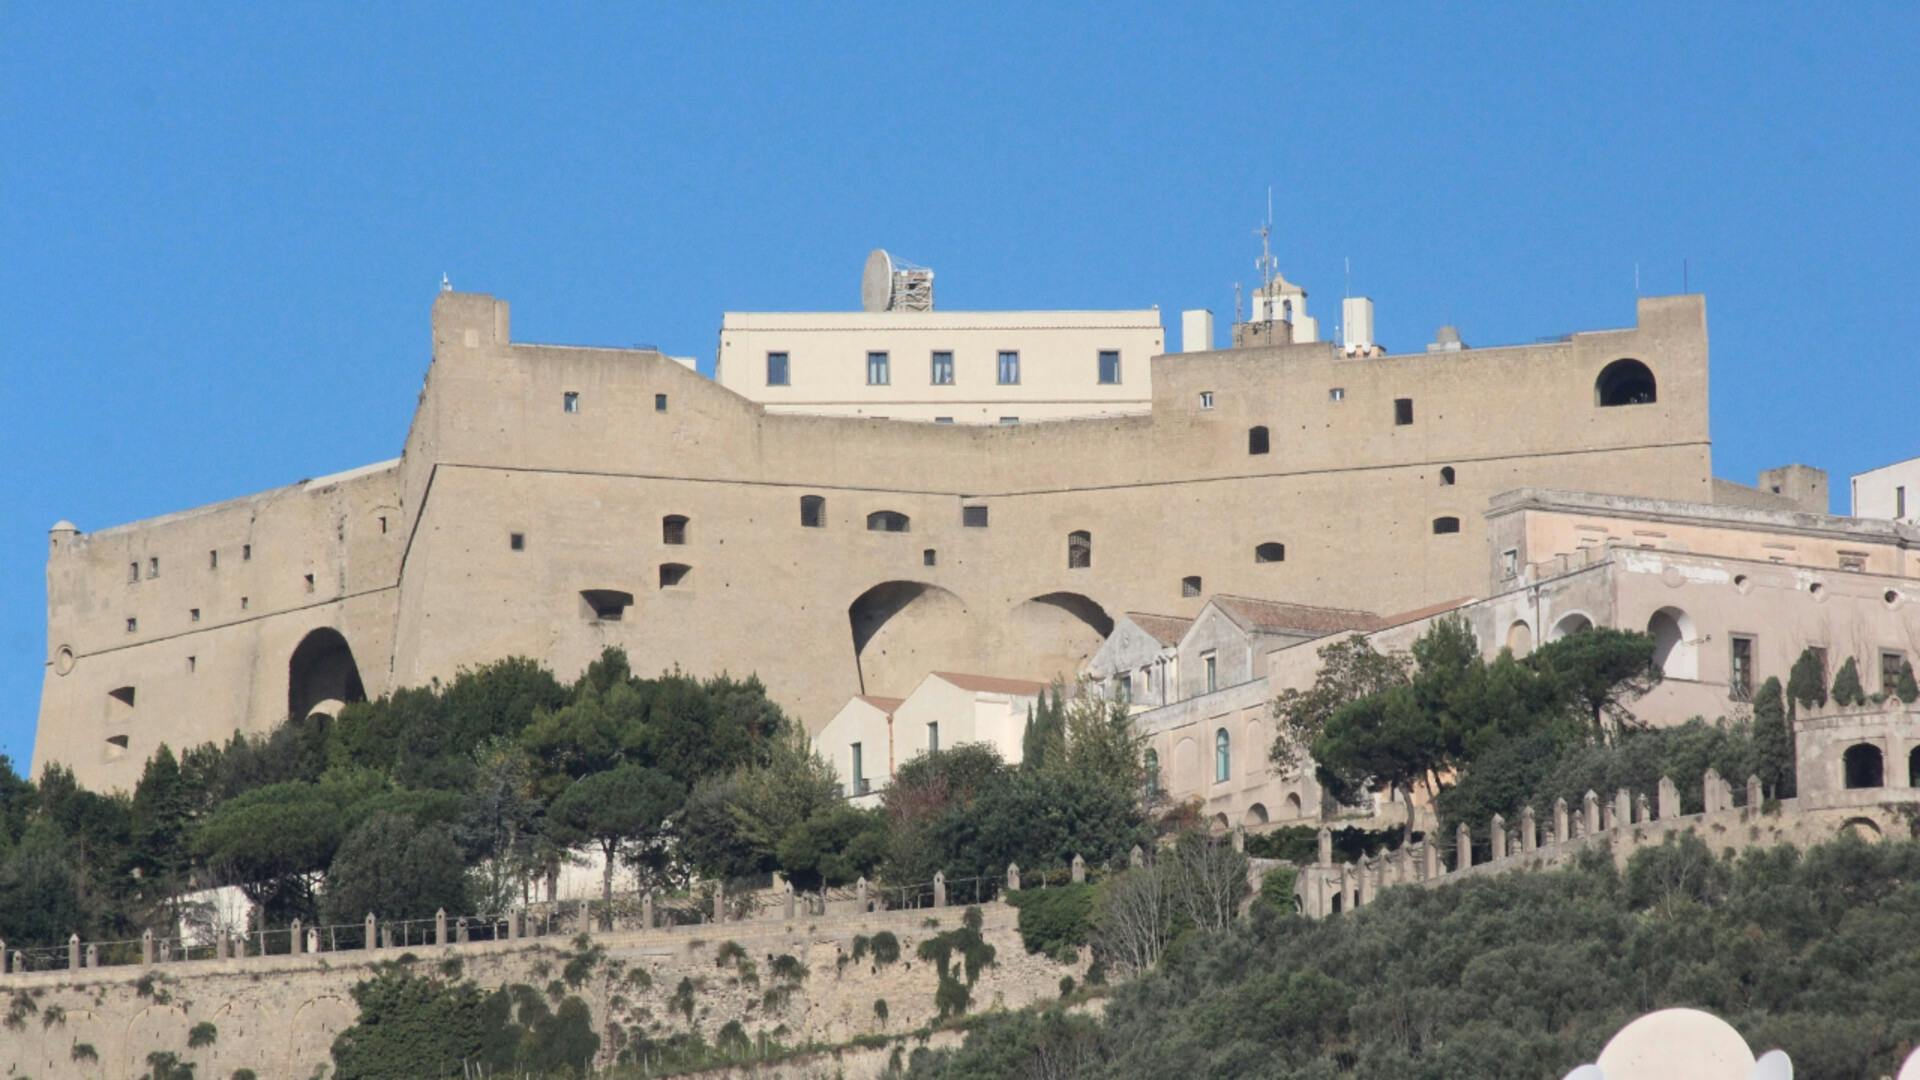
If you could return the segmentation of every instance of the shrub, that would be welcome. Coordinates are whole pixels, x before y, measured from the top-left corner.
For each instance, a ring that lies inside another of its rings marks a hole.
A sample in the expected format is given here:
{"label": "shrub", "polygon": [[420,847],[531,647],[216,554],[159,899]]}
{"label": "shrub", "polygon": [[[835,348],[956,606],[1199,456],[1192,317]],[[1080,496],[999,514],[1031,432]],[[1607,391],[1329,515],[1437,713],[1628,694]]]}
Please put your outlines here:
{"label": "shrub", "polygon": [[216,1042],[218,1033],[216,1026],[211,1022],[204,1021],[194,1025],[190,1030],[188,1036],[188,1048],[197,1049],[212,1045]]}
{"label": "shrub", "polygon": [[746,950],[738,942],[730,940],[725,942],[715,951],[715,967],[725,967],[731,963],[737,963],[746,959],[747,955]]}
{"label": "shrub", "polygon": [[776,978],[792,983],[803,981],[808,976],[808,970],[804,964],[790,954],[781,954],[770,963],[770,973]]}
{"label": "shrub", "polygon": [[1828,700],[1828,691],[1820,660],[1811,648],[1806,648],[1793,664],[1786,689],[1789,703],[1800,708],[1824,706]]}
{"label": "shrub", "polygon": [[231,1080],[257,1080],[257,1075],[254,1070],[247,1068],[242,1068],[235,1071],[232,1075]]}
{"label": "shrub", "polygon": [[1843,707],[1866,704],[1867,700],[1859,675],[1857,663],[1854,658],[1849,657],[1835,676],[1831,696],[1834,703]]}
{"label": "shrub", "polygon": [[695,985],[690,977],[683,977],[669,1001],[669,1011],[681,1013],[691,1023],[694,1015]]}
{"label": "shrub", "polygon": [[97,1062],[98,1056],[94,1047],[89,1043],[76,1043],[71,1049],[71,1059],[77,1061]]}
{"label": "shrub", "polygon": [[1041,953],[1065,962],[1073,957],[1077,949],[1091,942],[1096,893],[1096,886],[1080,884],[1044,889],[1023,889],[1008,893],[1006,899],[1019,911],[1018,926],[1024,946],[1029,953]]}
{"label": "shrub", "polygon": [[1894,693],[1903,703],[1912,704],[1920,699],[1920,682],[1917,681],[1911,664],[1902,664],[1899,676],[1894,689]]}
{"label": "shrub", "polygon": [[728,1021],[719,1031],[715,1038],[715,1047],[724,1053],[732,1055],[741,1055],[751,1048],[751,1042],[742,1024],[737,1019]]}
{"label": "shrub", "polygon": [[873,1004],[873,1013],[883,1026],[887,1021],[889,1016],[889,1008],[885,999],[876,999]]}
{"label": "shrub", "polygon": [[1074,991],[1076,987],[1076,983],[1072,975],[1062,976],[1059,982],[1059,989],[1061,998],[1069,997]]}
{"label": "shrub", "polygon": [[882,931],[872,936],[870,943],[872,954],[876,963],[881,966],[886,966],[898,961],[900,954],[900,945],[897,937],[890,931]]}

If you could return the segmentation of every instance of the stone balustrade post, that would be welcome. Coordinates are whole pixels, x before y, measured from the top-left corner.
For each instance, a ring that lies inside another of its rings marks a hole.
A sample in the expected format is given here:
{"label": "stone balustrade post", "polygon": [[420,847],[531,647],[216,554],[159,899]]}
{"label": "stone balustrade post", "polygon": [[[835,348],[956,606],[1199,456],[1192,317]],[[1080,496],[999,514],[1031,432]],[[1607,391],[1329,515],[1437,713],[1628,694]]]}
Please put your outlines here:
{"label": "stone balustrade post", "polygon": [[1681,804],[1677,784],[1669,777],[1663,776],[1658,785],[1656,795],[1657,801],[1656,806],[1658,820],[1664,821],[1680,816]]}
{"label": "stone balustrade post", "polygon": [[302,927],[302,921],[297,918],[290,922],[289,937],[289,953],[296,955],[304,951],[306,939]]}
{"label": "stone balustrade post", "polygon": [[713,922],[719,924],[726,922],[725,893],[725,887],[723,882],[716,881],[713,899]]}
{"label": "stone balustrade post", "polygon": [[11,954],[8,950],[4,939],[0,939],[0,977],[10,973]]}
{"label": "stone balustrade post", "polygon": [[1141,846],[1137,844],[1132,847],[1129,857],[1129,864],[1131,868],[1137,869],[1145,866],[1145,855]]}
{"label": "stone balustrade post", "polygon": [[1532,805],[1523,806],[1521,821],[1521,849],[1523,853],[1532,853],[1538,847],[1538,839],[1536,815]]}
{"label": "stone balustrade post", "polygon": [[1357,905],[1357,885],[1355,879],[1354,869],[1352,863],[1347,863],[1340,866],[1338,886],[1341,898],[1341,906],[1343,910],[1350,910]]}
{"label": "stone balustrade post", "polygon": [[1599,832],[1602,826],[1598,795],[1590,788],[1582,797],[1584,835]]}
{"label": "stone balustrade post", "polygon": [[862,876],[857,881],[856,885],[857,901],[860,913],[865,915],[869,910],[869,882]]}
{"label": "stone balustrade post", "polygon": [[229,939],[223,930],[214,935],[214,959],[219,960],[228,959],[229,947]]}
{"label": "stone balustrade post", "polygon": [[98,944],[94,943],[90,943],[85,946],[84,961],[85,968],[97,968],[99,964]]}
{"label": "stone balustrade post", "polygon": [[1635,794],[1633,805],[1632,819],[1635,824],[1643,824],[1651,820],[1651,807],[1645,792]]}
{"label": "stone balustrade post", "polygon": [[456,921],[456,943],[465,945],[469,942],[469,920],[463,916]]}
{"label": "stone balustrade post", "polygon": [[1557,798],[1553,806],[1553,842],[1562,843],[1570,839],[1568,807],[1565,798]]}
{"label": "stone balustrade post", "polygon": [[434,942],[435,946],[443,946],[447,944],[447,912],[442,908],[437,910],[435,915]]}
{"label": "stone balustrade post", "polygon": [[1615,827],[1615,820],[1614,805],[1610,802],[1601,803],[1601,831],[1610,833]]}
{"label": "stone balustrade post", "polygon": [[946,880],[943,871],[936,871],[933,880],[934,905],[937,909],[947,907],[947,899]]}
{"label": "stone balustrade post", "polygon": [[796,893],[790,880],[784,883],[783,910],[783,916],[787,919],[793,919],[796,914]]}
{"label": "stone balustrade post", "polygon": [[155,960],[155,948],[154,937],[150,928],[142,932],[141,943],[141,966],[151,966]]}
{"label": "stone balustrade post", "polygon": [[1764,800],[1764,793],[1762,784],[1757,774],[1750,774],[1746,786],[1746,805],[1750,812],[1757,813],[1762,807]]}
{"label": "stone balustrade post", "polygon": [[1243,853],[1245,849],[1245,830],[1243,825],[1236,824],[1231,831],[1231,842],[1234,851]]}
{"label": "stone balustrade post", "polygon": [[[507,922],[508,941],[516,941],[525,937],[524,912],[515,908],[508,913]],[[646,929],[651,929],[651,892],[643,898],[643,921]]]}
{"label": "stone balustrade post", "polygon": [[82,960],[80,939],[76,933],[71,933],[68,943],[68,970],[80,969]]}
{"label": "stone balustrade post", "polygon": [[1086,879],[1086,871],[1085,862],[1081,854],[1076,854],[1072,860],[1071,869],[1071,879],[1073,884],[1083,884]]}
{"label": "stone balustrade post", "polygon": [[1331,831],[1324,825],[1319,828],[1317,835],[1317,860],[1320,865],[1332,865],[1332,838]]}
{"label": "stone balustrade post", "polygon": [[1507,837],[1504,816],[1495,813],[1491,820],[1490,834],[1491,846],[1491,860],[1497,862],[1503,860],[1507,854]]}
{"label": "stone balustrade post", "polygon": [[1472,839],[1470,829],[1463,823],[1456,829],[1456,872],[1470,868],[1473,864]]}
{"label": "stone balustrade post", "polygon": [[363,948],[367,950],[378,949],[377,924],[376,918],[372,913],[368,913],[364,920],[364,941]]}
{"label": "stone balustrade post", "polygon": [[1374,885],[1366,864],[1363,860],[1358,869],[1357,875],[1355,906],[1363,906],[1370,903],[1374,897]]}
{"label": "stone balustrade post", "polygon": [[[316,954],[321,951],[321,942],[318,927],[307,929],[307,953]],[[166,945],[163,945],[163,960],[167,957]]]}
{"label": "stone balustrade post", "polygon": [[1623,828],[1632,822],[1632,803],[1629,791],[1625,788],[1618,788],[1613,801],[1613,816],[1615,826]]}
{"label": "stone balustrade post", "polygon": [[1438,846],[1432,834],[1428,834],[1423,843],[1423,855],[1425,867],[1425,879],[1430,880],[1438,878],[1442,873]]}
{"label": "stone balustrade post", "polygon": [[1007,869],[1007,890],[1016,892],[1021,886],[1020,869],[1016,863],[1010,863]]}
{"label": "stone balustrade post", "polygon": [[1706,771],[1703,778],[1703,812],[1710,814],[1725,808],[1720,803],[1721,786],[1720,777],[1716,769],[1709,767]]}
{"label": "stone balustrade post", "polygon": [[382,947],[389,949],[394,948],[394,932],[391,922],[380,927]]}

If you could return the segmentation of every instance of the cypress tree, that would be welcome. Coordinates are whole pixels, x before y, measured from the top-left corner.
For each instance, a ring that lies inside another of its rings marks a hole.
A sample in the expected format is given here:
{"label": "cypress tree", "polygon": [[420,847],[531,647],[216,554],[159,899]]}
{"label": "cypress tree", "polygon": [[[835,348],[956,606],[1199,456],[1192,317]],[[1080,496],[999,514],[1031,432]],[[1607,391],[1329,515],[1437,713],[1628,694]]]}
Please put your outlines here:
{"label": "cypress tree", "polygon": [[1766,789],[1776,798],[1790,797],[1795,787],[1795,753],[1791,722],[1785,708],[1781,684],[1777,677],[1769,677],[1754,697],[1753,736],[1757,759],[1757,773]]}
{"label": "cypress tree", "polygon": [[1839,671],[1834,680],[1831,697],[1835,704],[1844,707],[1865,704],[1867,700],[1859,675],[1855,658],[1849,657]]}
{"label": "cypress tree", "polygon": [[1792,666],[1787,687],[1787,698],[1789,707],[1813,708],[1826,706],[1828,695],[1824,672],[1818,655],[1810,647],[1803,650]]}

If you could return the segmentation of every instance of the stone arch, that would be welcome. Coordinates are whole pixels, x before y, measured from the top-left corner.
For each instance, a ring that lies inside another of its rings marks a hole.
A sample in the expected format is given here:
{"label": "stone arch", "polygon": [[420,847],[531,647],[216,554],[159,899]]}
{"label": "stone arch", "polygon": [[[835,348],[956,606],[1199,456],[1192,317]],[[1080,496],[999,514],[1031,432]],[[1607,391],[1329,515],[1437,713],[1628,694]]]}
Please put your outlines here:
{"label": "stone arch", "polygon": [[907,514],[890,510],[878,510],[867,515],[866,524],[868,531],[887,532],[910,532],[910,520]]}
{"label": "stone arch", "polygon": [[1216,836],[1223,836],[1231,830],[1231,822],[1225,812],[1217,813],[1210,819],[1209,826],[1210,832]]}
{"label": "stone arch", "polygon": [[1303,801],[1298,793],[1289,793],[1284,799],[1288,819],[1295,820],[1303,816]]}
{"label": "stone arch", "polygon": [[1876,842],[1884,838],[1882,831],[1876,822],[1866,817],[1854,817],[1843,822],[1837,833],[1842,836],[1850,834],[1870,842]]}
{"label": "stone arch", "polygon": [[294,649],[289,662],[288,720],[306,719],[317,703],[328,701],[351,702],[365,700],[364,686],[348,642],[338,630],[331,627],[319,627],[309,632]]}
{"label": "stone arch", "polygon": [[1198,742],[1190,736],[1182,738],[1174,745],[1173,782],[1170,790],[1175,793],[1192,793],[1200,788],[1200,766]]}
{"label": "stone arch", "polygon": [[1591,618],[1583,612],[1576,611],[1561,617],[1554,625],[1549,641],[1559,640],[1572,634],[1593,629],[1594,624]]}
{"label": "stone arch", "polygon": [[1847,748],[1842,757],[1843,786],[1848,789],[1878,788],[1885,786],[1884,757],[1880,748],[1872,743],[1857,743]]}
{"label": "stone arch", "polygon": [[1654,641],[1653,660],[1661,669],[1666,678],[1693,680],[1698,678],[1698,649],[1694,622],[1685,611],[1676,607],[1669,606],[1658,609],[1649,620],[1646,631]]}
{"label": "stone arch", "polygon": [[927,671],[941,669],[971,670],[980,666],[975,652],[954,642],[971,640],[963,626],[968,611],[964,602],[949,590],[924,582],[895,580],[870,587],[849,604],[848,615],[856,665],[863,693],[893,692],[904,695]]}
{"label": "stone arch", "polygon": [[1509,627],[1506,638],[1506,646],[1516,659],[1523,659],[1532,652],[1534,638],[1532,628],[1525,620],[1517,620]]}
{"label": "stone arch", "polygon": [[1263,804],[1256,802],[1248,807],[1243,816],[1243,825],[1247,827],[1263,826],[1267,824],[1269,820],[1268,812]]}
{"label": "stone arch", "polygon": [[1342,912],[1344,897],[1344,891],[1337,887],[1331,895],[1330,914],[1338,914]]}
{"label": "stone arch", "polygon": [[1638,359],[1622,358],[1609,363],[1599,373],[1595,382],[1595,398],[1597,407],[1609,407],[1654,403],[1657,399],[1657,386],[1655,377],[1649,368]]}
{"label": "stone arch", "polygon": [[1028,676],[1044,679],[1060,676],[1070,681],[1094,655],[1112,632],[1114,622],[1101,605],[1081,593],[1051,592],[1030,598],[1013,607],[1005,624],[1006,637],[999,656],[1017,658]]}

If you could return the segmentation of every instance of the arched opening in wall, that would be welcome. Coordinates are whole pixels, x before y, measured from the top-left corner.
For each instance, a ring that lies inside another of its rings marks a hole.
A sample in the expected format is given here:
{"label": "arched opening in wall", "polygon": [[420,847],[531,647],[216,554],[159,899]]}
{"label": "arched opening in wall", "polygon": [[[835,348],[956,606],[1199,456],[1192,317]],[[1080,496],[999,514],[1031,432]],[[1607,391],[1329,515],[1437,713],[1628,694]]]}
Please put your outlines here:
{"label": "arched opening in wall", "polygon": [[910,520],[906,514],[889,510],[871,512],[867,517],[867,530],[872,531],[904,533],[910,531]]}
{"label": "arched opening in wall", "polygon": [[1231,736],[1224,727],[1216,730],[1214,741],[1215,751],[1214,780],[1217,784],[1227,782],[1231,777],[1232,760],[1231,749]]}
{"label": "arched opening in wall", "polygon": [[1693,620],[1683,610],[1673,607],[1663,607],[1654,613],[1648,623],[1646,632],[1654,641],[1653,659],[1666,678],[1692,680],[1698,677],[1698,650]]}
{"label": "arched opening in wall", "polygon": [[1284,562],[1286,555],[1285,544],[1278,542],[1271,541],[1258,544],[1255,549],[1255,562],[1260,564]]}
{"label": "arched opening in wall", "polygon": [[354,657],[346,640],[339,631],[330,627],[320,627],[308,633],[295,648],[289,663],[288,720],[304,720],[317,705],[330,699],[345,703],[365,700],[365,691]]}
{"label": "arched opening in wall", "polygon": [[1230,821],[1225,813],[1218,813],[1213,816],[1209,823],[1209,832],[1216,836],[1222,836],[1228,833],[1232,827]]}
{"label": "arched opening in wall", "polygon": [[1909,752],[1908,767],[1908,787],[1920,787],[1920,746],[1916,746]]}
{"label": "arched opening in wall", "polygon": [[813,528],[824,528],[825,508],[826,498],[816,495],[801,496],[800,503],[801,523],[802,527]]}
{"label": "arched opening in wall", "polygon": [[633,604],[633,595],[628,591],[609,589],[587,589],[580,592],[583,603],[583,616],[592,621],[608,622],[621,621],[627,608]]}
{"label": "arched opening in wall", "polygon": [[1453,516],[1442,516],[1434,518],[1431,524],[1433,534],[1440,535],[1457,534],[1460,530],[1460,522],[1458,518]]}
{"label": "arched opening in wall", "polygon": [[1562,617],[1554,626],[1552,635],[1548,640],[1558,640],[1575,633],[1590,630],[1594,627],[1592,621],[1586,614],[1575,612]]}
{"label": "arched opening in wall", "polygon": [[1343,891],[1337,890],[1331,895],[1330,914],[1337,914],[1341,913],[1343,907],[1344,895]]}
{"label": "arched opening in wall", "polygon": [[1877,788],[1884,786],[1884,764],[1882,750],[1873,744],[1861,743],[1847,748],[1842,758],[1844,787],[1848,789]]}
{"label": "arched opening in wall", "polygon": [[689,519],[683,515],[674,514],[663,517],[662,522],[662,543],[666,545],[683,545],[687,543]]}
{"label": "arched opening in wall", "polygon": [[968,614],[965,603],[949,590],[924,582],[896,580],[875,585],[858,596],[847,608],[861,692],[905,694],[930,670],[977,670],[981,665],[975,638],[966,625]]}
{"label": "arched opening in wall", "polygon": [[1455,484],[1456,474],[1454,467],[1450,466],[1443,466],[1439,472],[1439,480],[1440,486],[1452,486]]}
{"label": "arched opening in wall", "polygon": [[1006,621],[1002,656],[1017,657],[1027,670],[1007,673],[1044,680],[1060,676],[1070,682],[1113,632],[1113,621],[1100,604],[1080,593],[1056,592],[1035,596],[1015,606]]}
{"label": "arched opening in wall", "polygon": [[674,563],[660,564],[659,571],[659,588],[664,589],[690,587],[690,574],[692,569],[689,565]]}
{"label": "arched opening in wall", "polygon": [[1245,812],[1243,816],[1243,825],[1247,827],[1263,826],[1267,824],[1269,820],[1268,812],[1262,803],[1253,803]]}
{"label": "arched opening in wall", "polygon": [[1075,530],[1068,535],[1067,552],[1067,565],[1069,569],[1079,569],[1090,568],[1092,545],[1091,532],[1084,530]]}
{"label": "arched opening in wall", "polygon": [[1269,453],[1270,446],[1269,429],[1264,426],[1254,426],[1248,429],[1248,454],[1253,455],[1264,455]]}
{"label": "arched opening in wall", "polygon": [[1531,627],[1523,620],[1513,622],[1509,628],[1506,638],[1506,646],[1516,659],[1523,659],[1531,653],[1533,645],[1533,633]]}
{"label": "arched opening in wall", "polygon": [[1852,835],[1868,842],[1877,842],[1883,839],[1883,834],[1878,824],[1868,818],[1860,817],[1849,819],[1842,824],[1839,830],[1839,835]]}
{"label": "arched opening in wall", "polygon": [[1303,803],[1301,797],[1296,793],[1289,793],[1284,800],[1288,820],[1296,820],[1303,816]]}
{"label": "arched opening in wall", "polygon": [[137,692],[134,686],[129,685],[110,690],[107,696],[107,705],[106,721],[111,725],[119,725],[129,723],[133,718]]}
{"label": "arched opening in wall", "polygon": [[1610,407],[1654,403],[1657,399],[1657,389],[1655,377],[1648,367],[1636,359],[1624,358],[1612,362],[1602,369],[1595,381],[1596,404],[1601,407]]}

